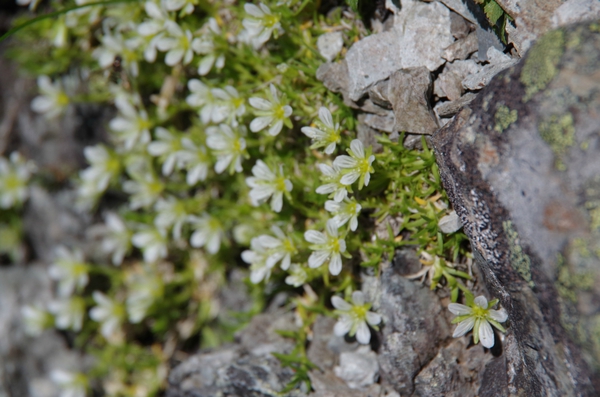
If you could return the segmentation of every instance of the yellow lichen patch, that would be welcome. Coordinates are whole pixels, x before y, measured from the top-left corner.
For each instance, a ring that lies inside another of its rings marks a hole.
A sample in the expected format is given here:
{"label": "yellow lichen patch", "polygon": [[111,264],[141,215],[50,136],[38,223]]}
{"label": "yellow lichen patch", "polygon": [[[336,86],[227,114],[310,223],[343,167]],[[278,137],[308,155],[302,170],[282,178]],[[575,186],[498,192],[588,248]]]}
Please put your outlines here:
{"label": "yellow lichen patch", "polygon": [[542,90],[547,86],[557,73],[557,67],[564,51],[565,43],[565,34],[562,29],[558,29],[543,36],[530,50],[521,73],[520,80],[525,86],[526,96],[522,99],[525,102],[531,99],[533,95]]}
{"label": "yellow lichen patch", "polygon": [[533,288],[536,284],[532,281],[531,270],[531,261],[528,255],[523,250],[520,244],[520,240],[518,234],[511,221],[504,221],[502,225],[508,239],[509,245],[510,255],[509,259],[511,267],[521,276],[521,278],[527,282],[529,286]]}
{"label": "yellow lichen patch", "polygon": [[556,162],[556,167],[560,170],[566,169],[566,165],[563,163],[561,158],[574,143],[575,130],[573,116],[570,114],[566,114],[561,116],[557,115],[553,115],[541,122],[538,128],[540,135],[545,142],[548,143],[557,157]]}
{"label": "yellow lichen patch", "polygon": [[501,133],[505,130],[512,124],[517,121],[518,117],[517,110],[513,109],[513,110],[509,109],[506,105],[503,105],[498,106],[494,117],[495,119],[495,123],[494,130]]}

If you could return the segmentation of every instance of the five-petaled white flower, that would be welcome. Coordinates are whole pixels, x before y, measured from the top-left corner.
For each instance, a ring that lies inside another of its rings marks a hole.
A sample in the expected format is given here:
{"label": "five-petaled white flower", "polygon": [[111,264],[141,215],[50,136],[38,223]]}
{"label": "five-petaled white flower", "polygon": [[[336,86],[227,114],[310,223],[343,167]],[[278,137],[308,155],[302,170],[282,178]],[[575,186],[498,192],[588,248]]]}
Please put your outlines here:
{"label": "five-petaled white flower", "polygon": [[136,110],[132,102],[139,102],[134,98],[128,98],[128,95],[118,94],[115,100],[115,104],[119,111],[119,116],[109,122],[109,126],[112,131],[114,136],[118,142],[123,143],[126,151],[130,151],[137,144],[147,144],[151,139],[149,130],[151,126],[147,114],[145,110]]}
{"label": "five-petaled white flower", "polygon": [[157,40],[156,45],[160,51],[167,52],[165,56],[165,64],[169,66],[173,66],[181,62],[185,65],[189,64],[193,58],[193,53],[192,44],[193,38],[190,30],[183,30],[175,21],[168,21],[165,23],[166,31],[169,33],[170,37],[163,37]]}
{"label": "five-petaled white flower", "polygon": [[188,82],[188,88],[191,94],[186,97],[186,102],[191,106],[199,110],[199,115],[203,123],[207,124],[211,122],[216,123],[222,123],[227,117],[227,107],[222,104],[220,100],[215,97],[213,89],[212,89],[198,79],[190,79]]}
{"label": "five-petaled white flower", "polygon": [[49,119],[55,118],[64,112],[70,101],[69,97],[64,90],[60,81],[56,81],[53,83],[48,76],[43,75],[38,77],[37,82],[41,95],[34,98],[31,104],[31,108],[36,112],[42,114]]}
{"label": "five-petaled white flower", "polygon": [[84,155],[90,166],[79,173],[81,182],[77,191],[79,201],[82,206],[88,208],[94,205],[99,196],[106,190],[109,184],[121,171],[121,163],[117,155],[108,149],[103,145],[100,144],[95,146],[89,146],[84,149]]}
{"label": "five-petaled white flower", "polygon": [[329,219],[326,225],[325,233],[314,230],[309,230],[304,233],[305,240],[313,244],[309,248],[314,251],[311,254],[308,261],[309,267],[316,268],[320,266],[329,259],[329,270],[332,275],[337,275],[341,272],[342,266],[341,254],[346,252],[346,241],[338,236],[338,231],[337,224],[333,219]]}
{"label": "five-petaled white flower", "polygon": [[168,253],[167,242],[168,242],[166,230],[156,227],[143,226],[137,233],[132,236],[132,244],[136,247],[142,249],[144,260],[147,263],[152,263],[156,261],[160,258],[165,258]]}
{"label": "five-petaled white flower", "polygon": [[233,131],[231,127],[225,124],[206,128],[206,145],[213,150],[217,158],[217,161],[214,168],[216,173],[220,174],[229,167],[230,174],[243,171],[242,164],[242,158],[245,153],[246,144],[245,139]]}
{"label": "five-petaled white flower", "polygon": [[124,182],[122,186],[125,192],[131,195],[129,199],[129,207],[134,210],[141,208],[146,208],[152,205],[158,199],[164,188],[164,186],[160,180],[151,171],[143,172],[144,171],[138,172],[129,172],[133,179]]}
{"label": "five-petaled white flower", "polygon": [[269,264],[268,258],[269,254],[267,249],[261,242],[260,238],[253,238],[251,241],[251,249],[243,251],[241,255],[243,261],[250,264],[250,279],[252,283],[257,284],[263,280],[267,281],[270,277],[271,271],[275,264],[272,260]]}
{"label": "five-petaled white flower", "polygon": [[243,19],[242,23],[246,31],[246,35],[254,47],[257,48],[261,46],[269,40],[274,31],[278,31],[281,29],[280,16],[272,13],[270,9],[265,4],[261,3],[257,6],[250,3],[246,3],[244,9],[249,16]]}
{"label": "five-petaled white flower", "polygon": [[106,295],[99,291],[94,291],[92,295],[97,305],[89,310],[89,314],[91,319],[97,322],[101,323],[100,332],[107,340],[118,340],[119,336],[119,328],[125,317],[126,311],[123,305],[111,299]]}
{"label": "five-petaled white flower", "polygon": [[268,135],[275,136],[279,134],[284,124],[289,128],[293,127],[289,118],[292,113],[292,108],[288,105],[283,104],[279,98],[278,93],[274,85],[270,84],[270,89],[267,93],[269,100],[263,99],[264,98],[253,97],[249,99],[250,105],[256,109],[255,113],[258,117],[253,120],[250,124],[250,130],[253,132],[258,132],[269,126]]}
{"label": "five-petaled white flower", "polygon": [[491,326],[492,325],[502,332],[506,331],[504,327],[500,324],[508,319],[508,315],[505,309],[495,310],[491,308],[497,304],[498,300],[496,299],[488,303],[487,299],[483,296],[477,296],[470,306],[456,303],[450,303],[448,309],[457,316],[453,319],[452,323],[459,323],[453,334],[454,338],[462,336],[473,329],[473,337],[475,345],[481,340],[482,345],[488,348],[493,347],[495,342],[493,330]]}
{"label": "five-petaled white flower", "polygon": [[307,281],[308,277],[306,270],[302,266],[298,264],[291,264],[289,271],[290,275],[286,277],[285,282],[287,284],[297,288],[303,285]]}
{"label": "five-petaled white flower", "polygon": [[109,212],[104,215],[105,224],[96,225],[91,228],[90,235],[101,237],[100,250],[105,254],[111,255],[111,260],[114,266],[118,266],[122,263],[125,256],[131,249],[131,241],[132,233],[127,227],[125,223],[116,213]]}
{"label": "five-petaled white flower", "polygon": [[181,139],[174,133],[162,127],[157,127],[155,130],[156,139],[148,144],[147,149],[149,154],[156,157],[160,156],[163,162],[162,167],[162,173],[165,177],[171,175],[174,169],[183,169],[183,161]]}
{"label": "five-petaled white flower", "polygon": [[60,387],[62,391],[59,397],[85,397],[88,383],[87,378],[84,374],[64,371],[65,370],[55,369],[50,374],[50,378],[54,384]]}
{"label": "five-petaled white flower", "polygon": [[144,318],[148,310],[156,300],[162,296],[164,292],[164,285],[162,280],[158,274],[152,269],[145,268],[140,272],[131,273],[127,276],[126,280],[128,295],[126,301],[126,305],[129,321],[134,324],[141,322]]}
{"label": "five-petaled white flower", "polygon": [[178,241],[181,237],[181,232],[183,225],[187,220],[189,216],[187,212],[183,201],[172,196],[165,199],[159,199],[155,205],[157,213],[153,223],[158,227],[156,228],[167,230],[172,227],[173,238]]}
{"label": "five-petaled white flower", "polygon": [[338,228],[344,225],[350,220],[349,227],[351,231],[355,231],[358,225],[358,216],[362,208],[360,204],[358,204],[354,198],[350,199],[347,198],[340,202],[328,200],[325,204],[325,209],[334,215],[333,219],[338,224]]}
{"label": "five-petaled white flower", "polygon": [[18,152],[13,152],[10,156],[9,160],[0,156],[0,208],[7,209],[23,203],[26,199],[28,195],[28,188],[27,184],[31,176],[31,171],[33,170],[33,166],[22,158]]}
{"label": "five-petaled white flower", "polygon": [[198,67],[198,74],[202,76],[208,74],[214,65],[219,70],[223,68],[225,63],[225,58],[224,54],[220,54],[215,50],[214,39],[213,41],[214,36],[221,34],[221,30],[215,18],[211,17],[201,30],[205,31],[202,37],[197,38],[193,40],[192,45],[195,52],[199,54],[205,55],[201,60]]}
{"label": "five-petaled white flower", "polygon": [[55,300],[48,303],[48,309],[55,317],[55,324],[56,328],[65,330],[70,329],[77,332],[81,330],[83,322],[83,318],[85,313],[85,302],[83,298],[79,297],[72,297],[67,299]]}
{"label": "five-petaled white flower", "polygon": [[291,182],[283,175],[283,166],[280,166],[279,175],[275,174],[262,160],[258,160],[252,169],[253,177],[246,178],[246,184],[252,189],[249,193],[250,198],[253,205],[257,206],[264,202],[271,196],[271,209],[276,212],[280,212],[283,204],[283,195],[291,191],[293,187]]}
{"label": "five-petaled white flower", "polygon": [[302,127],[300,130],[312,140],[311,149],[314,149],[324,147],[324,152],[327,154],[332,154],[337,146],[341,141],[340,126],[338,122],[334,124],[331,112],[325,107],[321,107],[318,112],[320,121],[315,122],[318,128],[308,126]]}
{"label": "five-petaled white flower", "polygon": [[194,216],[189,216],[188,219],[193,225],[195,229],[190,238],[190,244],[194,247],[205,247],[208,252],[215,255],[219,250],[221,245],[221,241],[224,236],[223,228],[218,219],[207,214],[205,214],[200,217]]}
{"label": "five-petaled white flower", "polygon": [[187,185],[194,186],[198,181],[204,181],[207,177],[210,164],[210,158],[204,146],[202,145],[197,145],[189,138],[186,137],[181,140],[182,151],[180,153],[181,158],[183,159],[184,165],[187,171],[186,178]]}
{"label": "five-petaled white flower", "polygon": [[348,333],[351,337],[356,335],[356,340],[362,344],[367,344],[370,342],[371,334],[367,323],[376,329],[381,320],[381,316],[379,314],[369,311],[371,305],[365,302],[364,294],[360,291],[354,291],[352,295],[352,305],[336,295],[331,298],[332,305],[336,308],[336,312],[341,316],[334,327],[334,334],[338,336],[342,336]]}
{"label": "five-petaled white flower", "polygon": [[268,266],[270,267],[274,266],[277,262],[281,261],[281,268],[286,271],[290,266],[292,256],[296,254],[297,250],[291,237],[286,236],[282,230],[277,225],[272,225],[271,230],[275,235],[275,237],[267,235],[262,235],[258,237],[261,246],[265,248],[268,254],[267,261]]}
{"label": "five-petaled white flower", "polygon": [[88,265],[85,263],[82,251],[77,249],[71,251],[63,246],[58,246],[55,251],[56,258],[49,269],[49,276],[53,279],[59,282],[58,288],[59,296],[64,297],[68,297],[72,295],[74,291],[81,291],[87,284],[89,279],[88,274]]}
{"label": "five-petaled white flower", "polygon": [[363,145],[361,141],[356,139],[351,142],[350,149],[347,150],[350,155],[351,156],[343,155],[338,156],[334,161],[334,165],[342,169],[342,176],[339,182],[345,185],[350,185],[359,179],[359,189],[362,189],[363,185],[368,186],[370,179],[370,174],[374,172],[372,165],[372,163],[376,157],[371,154],[371,147],[368,148],[366,153]]}
{"label": "five-petaled white flower", "polygon": [[336,202],[340,202],[347,197],[348,189],[341,181],[342,176],[340,168],[334,163],[332,167],[326,164],[318,164],[319,168],[323,175],[322,174],[321,180],[326,183],[316,188],[316,193],[321,194],[329,194]]}

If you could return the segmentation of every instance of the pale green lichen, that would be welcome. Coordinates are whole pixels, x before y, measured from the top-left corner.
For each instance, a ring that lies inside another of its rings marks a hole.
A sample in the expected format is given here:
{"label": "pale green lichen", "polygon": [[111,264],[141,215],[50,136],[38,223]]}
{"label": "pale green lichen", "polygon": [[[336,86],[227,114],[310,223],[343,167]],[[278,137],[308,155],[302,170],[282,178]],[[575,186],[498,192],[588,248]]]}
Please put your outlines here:
{"label": "pale green lichen", "polygon": [[561,29],[550,32],[543,36],[530,50],[521,73],[520,80],[525,86],[525,95],[523,101],[525,102],[531,99],[533,95],[542,90],[547,86],[557,73],[557,67],[565,48],[565,32]]}
{"label": "pale green lichen", "polygon": [[538,128],[541,138],[550,145],[557,158],[556,159],[556,167],[560,170],[565,170],[566,166],[561,157],[565,155],[569,147],[574,145],[575,130],[573,116],[570,114],[566,114],[561,116],[557,115],[553,115],[543,120],[540,124]]}
{"label": "pale green lichen", "polygon": [[501,105],[497,107],[495,115],[495,123],[494,130],[501,133],[513,124],[518,119],[518,115],[517,110],[513,109],[513,110],[504,105]]}
{"label": "pale green lichen", "polygon": [[527,282],[529,286],[533,288],[536,284],[532,281],[531,270],[531,261],[528,255],[523,250],[520,244],[520,240],[517,232],[514,228],[512,221],[504,221],[502,225],[508,239],[509,245],[510,255],[509,259],[511,267],[521,276],[521,278]]}

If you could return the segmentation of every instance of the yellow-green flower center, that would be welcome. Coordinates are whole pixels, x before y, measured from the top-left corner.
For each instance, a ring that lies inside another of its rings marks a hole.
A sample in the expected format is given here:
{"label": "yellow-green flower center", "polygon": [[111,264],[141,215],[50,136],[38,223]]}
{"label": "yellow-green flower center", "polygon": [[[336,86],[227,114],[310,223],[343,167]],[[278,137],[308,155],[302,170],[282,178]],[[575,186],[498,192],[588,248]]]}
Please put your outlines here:
{"label": "yellow-green flower center", "polygon": [[360,305],[362,306],[354,306],[353,305],[352,310],[354,314],[357,319],[364,320],[366,317],[367,311],[368,311],[366,306],[364,305]]}
{"label": "yellow-green flower center", "polygon": [[476,305],[472,308],[472,314],[474,317],[482,319],[487,317],[488,313],[488,309],[481,308],[480,306]]}
{"label": "yellow-green flower center", "polygon": [[56,97],[56,101],[59,106],[62,107],[63,107],[69,104],[70,101],[68,96],[63,92],[61,91]]}
{"label": "yellow-green flower center", "polygon": [[265,27],[270,28],[271,28],[276,25],[279,21],[279,17],[275,15],[267,15],[269,14],[265,15],[263,19]]}
{"label": "yellow-green flower center", "polygon": [[282,176],[278,177],[277,177],[275,181],[276,190],[281,192],[285,192],[287,189],[286,190],[285,178]]}

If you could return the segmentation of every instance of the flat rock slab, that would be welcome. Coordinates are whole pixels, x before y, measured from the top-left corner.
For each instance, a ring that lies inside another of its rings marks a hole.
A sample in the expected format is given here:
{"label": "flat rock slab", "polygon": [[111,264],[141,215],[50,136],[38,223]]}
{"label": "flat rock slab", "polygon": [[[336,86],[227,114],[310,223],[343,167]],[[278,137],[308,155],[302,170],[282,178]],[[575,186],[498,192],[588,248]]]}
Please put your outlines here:
{"label": "flat rock slab", "polygon": [[424,66],[432,72],[444,63],[442,56],[444,49],[454,42],[450,28],[450,12],[448,8],[437,2],[427,3],[407,1],[403,3],[403,8],[395,17],[394,26],[392,30],[366,37],[353,45],[349,50],[345,58],[348,65],[349,77],[349,96],[351,100],[357,101],[364,95],[370,86],[389,77],[397,70]]}
{"label": "flat rock slab", "polygon": [[475,258],[492,296],[497,297],[508,311],[510,324],[504,346],[507,395],[548,396],[598,396],[600,375],[589,368],[600,368],[600,342],[597,332],[600,316],[600,30],[599,23],[589,23],[549,32],[538,41],[518,65],[496,76],[468,107],[463,108],[453,120],[434,135],[432,140],[444,186],[470,240]]}
{"label": "flat rock slab", "polygon": [[425,134],[431,134],[440,127],[438,124],[429,101],[431,97],[433,87],[431,74],[427,68],[423,67],[415,68],[397,71],[391,76],[388,91],[388,98],[391,103],[394,110],[395,122],[394,130],[399,131],[405,131],[410,133]]}

